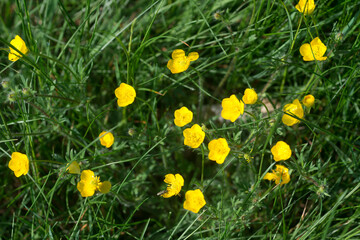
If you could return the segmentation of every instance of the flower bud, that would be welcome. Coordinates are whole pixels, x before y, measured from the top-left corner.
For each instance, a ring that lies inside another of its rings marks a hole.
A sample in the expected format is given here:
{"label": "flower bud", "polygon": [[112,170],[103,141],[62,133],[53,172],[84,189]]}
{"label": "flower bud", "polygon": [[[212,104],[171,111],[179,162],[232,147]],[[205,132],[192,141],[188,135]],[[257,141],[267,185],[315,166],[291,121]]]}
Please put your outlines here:
{"label": "flower bud", "polygon": [[213,16],[215,20],[220,20],[222,17],[221,13],[218,11],[214,13]]}
{"label": "flower bud", "polygon": [[25,96],[29,96],[30,94],[30,90],[27,88],[23,88],[22,90],[22,94]]}
{"label": "flower bud", "polygon": [[7,80],[3,80],[1,83],[2,87],[5,89],[7,89],[9,86],[9,82]]}
{"label": "flower bud", "polygon": [[15,102],[16,100],[16,93],[14,92],[10,92],[7,97],[7,100],[10,102]]}

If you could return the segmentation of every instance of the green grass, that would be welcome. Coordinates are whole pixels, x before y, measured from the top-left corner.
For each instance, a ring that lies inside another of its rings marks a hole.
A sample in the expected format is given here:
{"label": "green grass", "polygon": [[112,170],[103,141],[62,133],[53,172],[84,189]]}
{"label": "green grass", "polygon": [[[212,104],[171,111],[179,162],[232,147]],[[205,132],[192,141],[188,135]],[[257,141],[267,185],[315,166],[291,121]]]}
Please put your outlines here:
{"label": "green grass", "polygon": [[[296,1],[255,0],[251,1],[229,0],[218,1],[198,0],[79,1],[69,0],[49,1],[1,0],[0,5],[1,12],[0,37],[1,47],[0,80],[8,83],[7,87],[1,87],[0,102],[0,168],[2,174],[0,192],[0,239],[302,239],[360,239],[360,130],[360,81],[360,1],[317,0],[314,13],[306,18],[295,9]],[[103,181],[108,180],[112,183],[111,193],[82,198],[76,186],[80,176],[65,173],[66,164],[75,160],[81,163],[81,170],[90,169]],[[206,138],[201,148],[191,149],[183,144],[183,129],[174,125],[174,110],[186,105],[194,114],[193,122],[206,128]],[[281,164],[289,168],[292,180],[282,187],[261,178],[276,167],[269,149],[280,139],[291,145],[292,157]],[[245,106],[246,114],[233,123],[220,117],[221,100],[235,93],[240,99],[248,86],[255,89],[262,103]],[[315,105],[296,126],[288,127],[281,122],[283,106],[297,98],[301,100],[307,93],[316,97]],[[174,49],[199,52],[200,58],[185,72],[173,75],[166,66]],[[300,45],[311,41],[318,36],[327,47],[327,61],[304,62],[299,52]],[[231,151],[222,166],[208,160],[208,141],[220,137],[227,138]],[[166,188],[163,177],[169,173],[180,173],[186,180],[180,195],[167,199],[156,195]],[[198,214],[183,209],[185,191],[201,188],[207,203]],[[135,87],[137,95],[134,103],[124,108],[117,107],[114,91],[123,81]],[[31,162],[28,175],[16,178],[8,166],[12,152],[25,153]],[[20,34],[31,52],[16,62],[8,61],[9,42]],[[115,144],[109,150],[100,145],[98,137],[103,130],[111,130],[115,137]]]}

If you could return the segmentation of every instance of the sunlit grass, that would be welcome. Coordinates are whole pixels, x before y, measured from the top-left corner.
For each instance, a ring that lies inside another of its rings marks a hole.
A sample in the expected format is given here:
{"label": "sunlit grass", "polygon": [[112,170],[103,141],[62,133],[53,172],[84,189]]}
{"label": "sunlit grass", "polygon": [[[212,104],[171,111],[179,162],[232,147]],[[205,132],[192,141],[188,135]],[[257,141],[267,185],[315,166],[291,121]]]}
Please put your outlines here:
{"label": "sunlit grass", "polygon": [[[315,1],[316,6],[312,14],[305,16],[296,9],[294,1],[198,1],[194,0],[82,1],[65,0],[59,1],[0,1],[2,12],[0,28],[1,55],[0,72],[1,89],[0,124],[0,151],[2,162],[0,239],[82,239],[93,238],[116,239],[358,239],[360,234],[359,221],[360,122],[359,79],[360,74],[359,1]],[[86,185],[94,191],[92,196],[82,197],[77,187],[80,180],[77,168],[71,174],[66,169],[74,162],[80,163],[80,171],[91,170],[102,181],[111,181],[111,192],[103,194],[97,182]],[[16,177],[8,165],[13,152],[25,153],[30,162],[29,171],[25,176]],[[200,189],[206,203],[195,213],[184,209],[186,191]],[[14,62],[8,60],[10,42],[17,34],[24,40],[29,51]],[[166,67],[175,49],[182,49],[189,60],[196,51],[200,57],[184,67],[175,62]],[[284,141],[291,149],[290,158],[276,162],[271,149],[280,141]],[[122,107],[115,92],[122,82],[136,90],[136,99],[131,96]],[[175,190],[171,192],[164,180],[166,174],[181,174],[185,182],[177,195],[178,183],[173,182]],[[191,145],[184,144],[184,130],[198,124],[197,131],[206,133],[204,139],[190,139]],[[174,112],[184,106],[193,113],[182,125],[174,121]],[[241,105],[246,88],[255,89],[258,99],[248,96],[243,111],[232,111]],[[316,98],[313,107],[305,107],[301,100],[310,93]],[[287,168],[290,180],[287,184],[279,177],[282,173],[276,165]],[[299,50],[305,43],[310,45],[305,57],[317,61],[305,61]],[[209,143],[216,139],[225,139],[230,151],[221,164],[227,148],[217,142]],[[221,103],[235,95],[239,103],[224,107]],[[325,55],[320,55],[325,48],[310,44],[317,36],[326,47]],[[113,133],[114,142],[100,138],[103,131]],[[303,116],[288,103],[303,108]],[[169,198],[162,197],[167,191],[173,195]],[[284,118],[294,124],[283,124]]]}

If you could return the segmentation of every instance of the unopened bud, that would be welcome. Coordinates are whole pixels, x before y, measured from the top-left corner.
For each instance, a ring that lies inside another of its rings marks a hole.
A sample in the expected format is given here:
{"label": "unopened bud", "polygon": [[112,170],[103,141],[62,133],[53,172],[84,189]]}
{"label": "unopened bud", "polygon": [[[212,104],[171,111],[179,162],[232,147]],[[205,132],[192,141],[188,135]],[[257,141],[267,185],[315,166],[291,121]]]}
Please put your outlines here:
{"label": "unopened bud", "polygon": [[9,102],[14,102],[16,99],[16,93],[12,92],[10,92],[7,97],[7,98]]}
{"label": "unopened bud", "polygon": [[9,87],[9,82],[7,80],[3,80],[1,83],[2,87],[5,89]]}
{"label": "unopened bud", "polygon": [[131,137],[135,134],[135,130],[132,128],[131,127],[128,131],[128,133]]}
{"label": "unopened bud", "polygon": [[221,16],[220,12],[215,12],[213,15],[213,16],[215,20],[220,20],[222,16]]}
{"label": "unopened bud", "polygon": [[23,88],[22,90],[22,94],[26,96],[28,96],[30,94],[30,90],[27,88]]}

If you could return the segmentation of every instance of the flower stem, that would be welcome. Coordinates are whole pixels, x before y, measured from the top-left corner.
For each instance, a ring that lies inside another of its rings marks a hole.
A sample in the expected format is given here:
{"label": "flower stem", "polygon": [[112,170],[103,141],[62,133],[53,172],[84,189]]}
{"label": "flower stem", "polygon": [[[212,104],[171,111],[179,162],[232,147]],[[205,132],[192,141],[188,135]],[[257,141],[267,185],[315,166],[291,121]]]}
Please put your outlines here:
{"label": "flower stem", "polygon": [[278,188],[278,189],[280,201],[282,210],[282,214],[283,230],[283,239],[286,239],[286,229],[285,216],[285,212],[283,204],[281,189],[281,187]]}
{"label": "flower stem", "polygon": [[202,163],[201,178],[201,185],[203,188],[203,182],[204,168],[204,148],[202,143],[201,147],[202,157]]}

